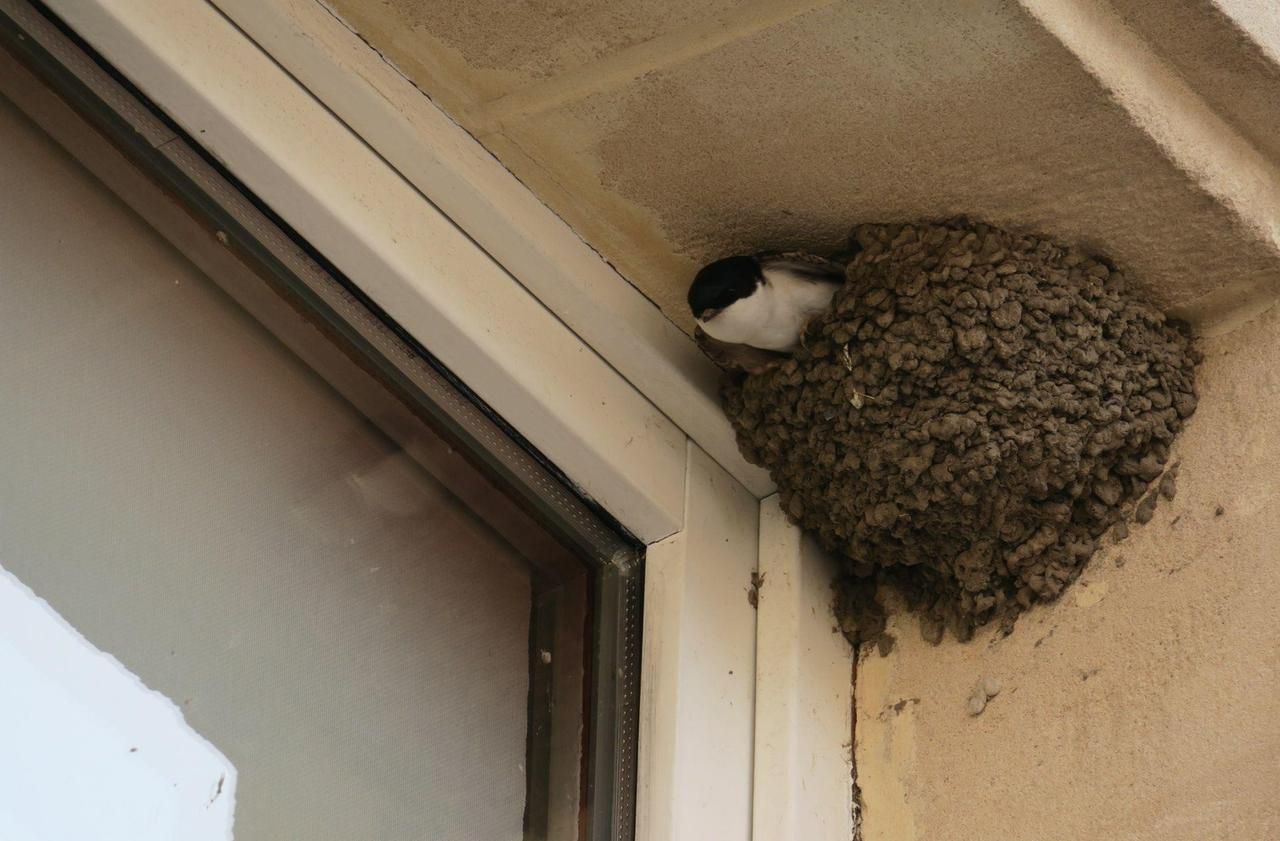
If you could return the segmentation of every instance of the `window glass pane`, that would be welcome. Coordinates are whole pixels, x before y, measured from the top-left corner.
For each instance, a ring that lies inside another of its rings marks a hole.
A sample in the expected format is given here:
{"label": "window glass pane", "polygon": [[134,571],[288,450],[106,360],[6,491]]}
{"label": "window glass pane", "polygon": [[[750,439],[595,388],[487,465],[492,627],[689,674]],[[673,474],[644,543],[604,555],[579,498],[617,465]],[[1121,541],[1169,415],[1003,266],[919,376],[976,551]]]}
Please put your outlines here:
{"label": "window glass pane", "polygon": [[531,660],[544,663],[554,645],[532,651],[530,621],[535,594],[546,591],[545,575],[513,541],[511,523],[497,524],[482,512],[485,483],[462,473],[447,446],[420,427],[410,443],[371,421],[379,412],[352,403],[122,204],[10,104],[0,98],[0,194],[7,198],[0,220],[0,556],[0,565],[100,649],[177,706],[187,724],[233,764],[236,839],[515,839],[523,837],[526,802]]}

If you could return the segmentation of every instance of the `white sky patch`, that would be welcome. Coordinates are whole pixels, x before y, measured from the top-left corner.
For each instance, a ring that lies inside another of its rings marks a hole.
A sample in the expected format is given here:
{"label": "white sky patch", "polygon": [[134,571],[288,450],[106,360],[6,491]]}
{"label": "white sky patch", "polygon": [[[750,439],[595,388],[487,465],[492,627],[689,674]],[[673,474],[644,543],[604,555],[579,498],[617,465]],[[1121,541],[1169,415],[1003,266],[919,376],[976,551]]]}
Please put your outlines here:
{"label": "white sky patch", "polygon": [[0,839],[31,841],[69,841],[74,838],[101,841],[224,841],[232,838],[236,769],[218,750],[187,725],[179,708],[171,700],[148,688],[113,657],[95,648],[53,609],[7,571],[0,571]]}

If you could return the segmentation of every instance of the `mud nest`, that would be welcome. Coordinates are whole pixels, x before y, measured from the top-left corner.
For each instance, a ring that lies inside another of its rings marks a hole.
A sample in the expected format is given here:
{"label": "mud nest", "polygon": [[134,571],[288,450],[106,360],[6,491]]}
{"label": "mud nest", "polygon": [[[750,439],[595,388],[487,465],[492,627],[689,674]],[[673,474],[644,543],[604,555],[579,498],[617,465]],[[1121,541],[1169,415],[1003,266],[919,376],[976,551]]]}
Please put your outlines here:
{"label": "mud nest", "polygon": [[997,619],[1009,627],[1022,609],[1057,597],[1094,553],[1105,531],[1131,514],[1150,519],[1161,475],[1167,496],[1174,486],[1166,468],[1174,438],[1195,409],[1194,366],[1198,360],[1187,331],[1129,289],[1122,274],[1104,260],[1035,236],[1015,235],[984,224],[859,225],[851,238],[862,249],[848,264],[846,286],[836,294],[831,312],[808,326],[803,348],[780,367],[727,382],[724,401],[745,457],[771,471],[788,516],[846,559],[837,586],[836,611],[843,630],[855,642],[873,637],[884,624],[874,593],[883,582],[896,585],[921,618],[924,638],[938,642],[947,626],[963,641],[980,625]]}

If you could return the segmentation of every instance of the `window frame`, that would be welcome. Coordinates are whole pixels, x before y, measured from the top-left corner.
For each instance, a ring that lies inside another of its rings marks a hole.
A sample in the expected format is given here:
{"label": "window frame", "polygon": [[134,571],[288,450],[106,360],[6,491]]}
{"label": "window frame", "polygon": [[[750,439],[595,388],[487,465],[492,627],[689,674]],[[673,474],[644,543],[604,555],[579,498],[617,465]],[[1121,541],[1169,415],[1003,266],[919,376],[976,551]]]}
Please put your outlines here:
{"label": "window frame", "polygon": [[[853,830],[849,784],[806,785],[805,773],[844,782],[851,771],[849,652],[831,631],[826,560],[779,515],[768,479],[741,459],[717,405],[714,376],[689,341],[474,141],[384,63],[314,0],[49,0],[49,8],[308,241],[324,244],[324,255],[412,336],[418,336],[495,411],[646,546],[640,674],[636,839],[850,838]],[[746,594],[757,571],[767,575],[758,611]],[[426,161],[416,172],[403,162],[416,153]],[[0,0],[0,11],[29,5],[22,0]]]}
{"label": "window frame", "polygon": [[[11,97],[56,140],[264,325],[372,419],[508,540],[525,548],[533,585],[529,633],[530,680],[526,836],[545,839],[550,825],[560,826],[556,836],[585,821],[595,839],[628,837],[634,825],[634,781],[644,546],[575,493],[557,472],[387,316],[200,152],[196,145],[66,33],[33,9],[24,14],[0,7],[0,92]],[[191,243],[211,240],[230,258],[210,267],[206,255],[189,254]],[[437,436],[430,444],[418,433],[425,426]]]}

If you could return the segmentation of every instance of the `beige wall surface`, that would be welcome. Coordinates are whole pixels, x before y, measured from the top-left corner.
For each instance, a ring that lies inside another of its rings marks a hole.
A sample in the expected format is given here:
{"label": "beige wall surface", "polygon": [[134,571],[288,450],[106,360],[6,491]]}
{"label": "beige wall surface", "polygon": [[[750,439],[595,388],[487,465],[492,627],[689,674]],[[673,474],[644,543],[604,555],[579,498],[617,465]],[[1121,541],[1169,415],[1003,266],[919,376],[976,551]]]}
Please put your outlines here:
{"label": "beige wall surface", "polygon": [[[1280,577],[1280,309],[1230,333],[1204,342],[1200,407],[1174,449],[1181,464],[1176,499],[1161,503],[1151,523],[1134,528],[1128,540],[1103,548],[1059,603],[1026,613],[1007,639],[980,636],[965,646],[948,639],[935,648],[922,641],[915,619],[899,615],[891,625],[898,644],[887,658],[865,651],[857,675],[857,764],[865,802],[865,841],[964,841],[982,838],[1035,841],[1099,838],[1145,841],[1257,840],[1280,838]],[[970,717],[965,704],[976,683],[989,676],[1003,687],[979,717]]]}
{"label": "beige wall surface", "polygon": [[1123,19],[1177,69],[1200,94],[1213,101],[1214,108],[1274,160],[1280,160],[1280,41],[1280,8],[1271,0],[1181,0],[1175,3],[1158,0],[1110,0]]}
{"label": "beige wall surface", "polygon": [[21,580],[88,639],[178,706],[187,723],[231,760],[238,774],[234,831],[236,839],[521,838],[524,806],[530,576],[526,563],[490,529],[0,97],[0,370],[0,566]]}
{"label": "beige wall surface", "polygon": [[[332,8],[471,132],[678,324],[691,327],[683,295],[698,265],[727,253],[778,247],[831,251],[855,222],[972,215],[1006,226],[1045,232],[1108,254],[1128,269],[1166,305],[1194,309],[1199,299],[1225,286],[1275,289],[1280,280],[1275,241],[1242,225],[1234,212],[1170,159],[1069,50],[1014,0],[906,0],[894,3],[812,0],[675,4],[659,0],[600,3],[564,0],[517,4],[460,0],[326,0]],[[1233,18],[1208,0],[1171,4],[1149,0],[1117,0],[1113,10],[1249,142],[1274,155],[1280,53],[1264,50],[1266,11],[1232,0]],[[1062,0],[1063,13],[1098,3]]]}

